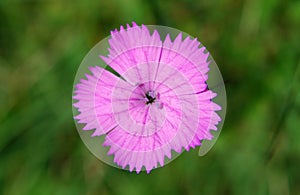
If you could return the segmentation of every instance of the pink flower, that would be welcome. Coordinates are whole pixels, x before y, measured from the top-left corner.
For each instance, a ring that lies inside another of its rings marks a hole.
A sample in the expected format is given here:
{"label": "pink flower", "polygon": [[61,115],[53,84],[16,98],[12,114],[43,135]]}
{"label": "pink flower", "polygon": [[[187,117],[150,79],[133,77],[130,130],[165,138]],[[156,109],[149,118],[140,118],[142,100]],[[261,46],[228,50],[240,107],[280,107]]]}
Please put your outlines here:
{"label": "pink flower", "polygon": [[134,22],[132,27],[128,25],[126,30],[121,26],[120,31],[116,30],[112,31],[109,41],[109,56],[100,56],[105,63],[118,73],[121,77],[98,66],[90,67],[91,74],[86,74],[86,79],[81,79],[76,86],[74,99],[78,100],[74,105],[80,113],[74,118],[85,125],[83,130],[94,130],[93,136],[105,136],[104,146],[110,147],[108,155],[114,155],[114,163],[125,169],[128,164],[130,170],[139,173],[143,166],[149,172],[159,164],[163,167],[165,157],[171,158],[171,150],[181,153],[183,149],[187,150],[200,146],[203,139],[209,140],[213,138],[209,130],[217,130],[217,126],[221,119],[216,112],[222,108],[211,100],[218,94],[208,89],[207,83],[209,67],[208,55],[205,48],[201,46],[197,39],[191,39],[189,36],[183,39],[180,32],[172,42],[169,34],[163,38],[156,30],[151,34],[148,28],[143,25],[139,27]]}

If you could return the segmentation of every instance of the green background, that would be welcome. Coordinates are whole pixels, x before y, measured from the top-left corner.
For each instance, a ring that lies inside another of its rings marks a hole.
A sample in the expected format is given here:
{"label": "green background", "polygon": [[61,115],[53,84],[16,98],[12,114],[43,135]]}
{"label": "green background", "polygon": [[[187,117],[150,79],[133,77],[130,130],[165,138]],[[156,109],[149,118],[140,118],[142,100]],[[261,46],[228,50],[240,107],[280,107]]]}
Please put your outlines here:
{"label": "green background", "polygon": [[[75,0],[58,1],[50,0],[32,1],[2,0],[0,4],[0,184],[0,194],[126,194],[130,195],[141,194],[247,194],[300,194],[300,120],[300,1],[260,0],[238,0],[202,1],[182,0],[177,1],[139,0],[89,1]],[[221,71],[226,82],[228,105],[226,120],[221,135],[213,149],[204,157],[197,157],[198,150],[186,152],[163,168],[153,170],[149,176],[144,172],[139,175],[111,167],[96,159],[83,144],[77,132],[72,116],[72,93],[73,81],[78,67],[86,53],[99,41],[109,35],[110,30],[135,20],[139,24],[165,25],[179,29],[199,39],[212,54]]]}

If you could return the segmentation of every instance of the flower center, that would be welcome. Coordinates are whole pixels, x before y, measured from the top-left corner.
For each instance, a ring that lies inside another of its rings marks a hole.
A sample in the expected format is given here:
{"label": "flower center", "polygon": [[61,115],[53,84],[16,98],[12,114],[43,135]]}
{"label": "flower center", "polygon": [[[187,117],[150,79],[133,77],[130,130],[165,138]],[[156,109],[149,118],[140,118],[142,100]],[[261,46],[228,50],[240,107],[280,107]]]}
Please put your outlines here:
{"label": "flower center", "polygon": [[153,91],[149,91],[145,94],[146,98],[146,102],[147,106],[149,104],[155,103],[154,102],[156,99],[155,92]]}

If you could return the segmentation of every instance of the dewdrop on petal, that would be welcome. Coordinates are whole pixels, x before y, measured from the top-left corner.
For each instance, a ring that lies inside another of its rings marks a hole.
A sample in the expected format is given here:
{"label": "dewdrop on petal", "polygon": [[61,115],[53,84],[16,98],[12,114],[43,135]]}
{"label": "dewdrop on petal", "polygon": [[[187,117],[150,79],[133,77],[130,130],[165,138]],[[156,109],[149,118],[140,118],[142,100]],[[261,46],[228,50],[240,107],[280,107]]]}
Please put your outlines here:
{"label": "dewdrop on petal", "polygon": [[[84,59],[78,70],[74,83],[73,110],[79,134],[86,145],[95,156],[108,164],[119,168],[137,172],[144,170],[148,173],[153,169],[165,165],[186,150],[200,146],[200,155],[204,155],[212,146],[219,134],[225,117],[226,101],[224,84],[220,73],[212,58],[198,40],[178,30],[161,26],[147,26],[133,23],[125,28],[121,26],[120,30],[113,30],[110,36],[99,43],[92,49]],[[201,145],[205,140],[205,144]]]}

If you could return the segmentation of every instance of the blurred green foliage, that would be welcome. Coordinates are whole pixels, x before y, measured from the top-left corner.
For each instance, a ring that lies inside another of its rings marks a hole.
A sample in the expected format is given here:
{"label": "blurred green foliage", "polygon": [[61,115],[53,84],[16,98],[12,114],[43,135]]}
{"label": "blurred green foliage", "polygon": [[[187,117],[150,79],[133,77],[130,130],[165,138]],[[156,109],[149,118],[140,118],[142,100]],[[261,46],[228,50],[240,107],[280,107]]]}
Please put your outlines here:
{"label": "blurred green foliage", "polygon": [[[300,192],[300,125],[299,121],[300,117],[300,1],[258,0],[245,0],[195,1],[189,0],[169,1],[149,0],[75,1],[36,0],[0,0],[0,172],[0,194],[126,194],[130,195],[139,194],[235,194],[239,195],[268,194],[296,194]],[[97,42],[109,35],[110,30],[132,21],[147,24],[165,25],[177,28],[199,38],[212,54],[220,69],[227,84],[228,107],[226,121],[218,142],[205,157],[197,157],[197,150],[186,152],[174,161],[163,168],[153,170],[149,175],[143,172],[138,175],[110,167],[96,159],[85,147],[77,133],[72,116],[72,87],[77,68],[85,55]]]}

